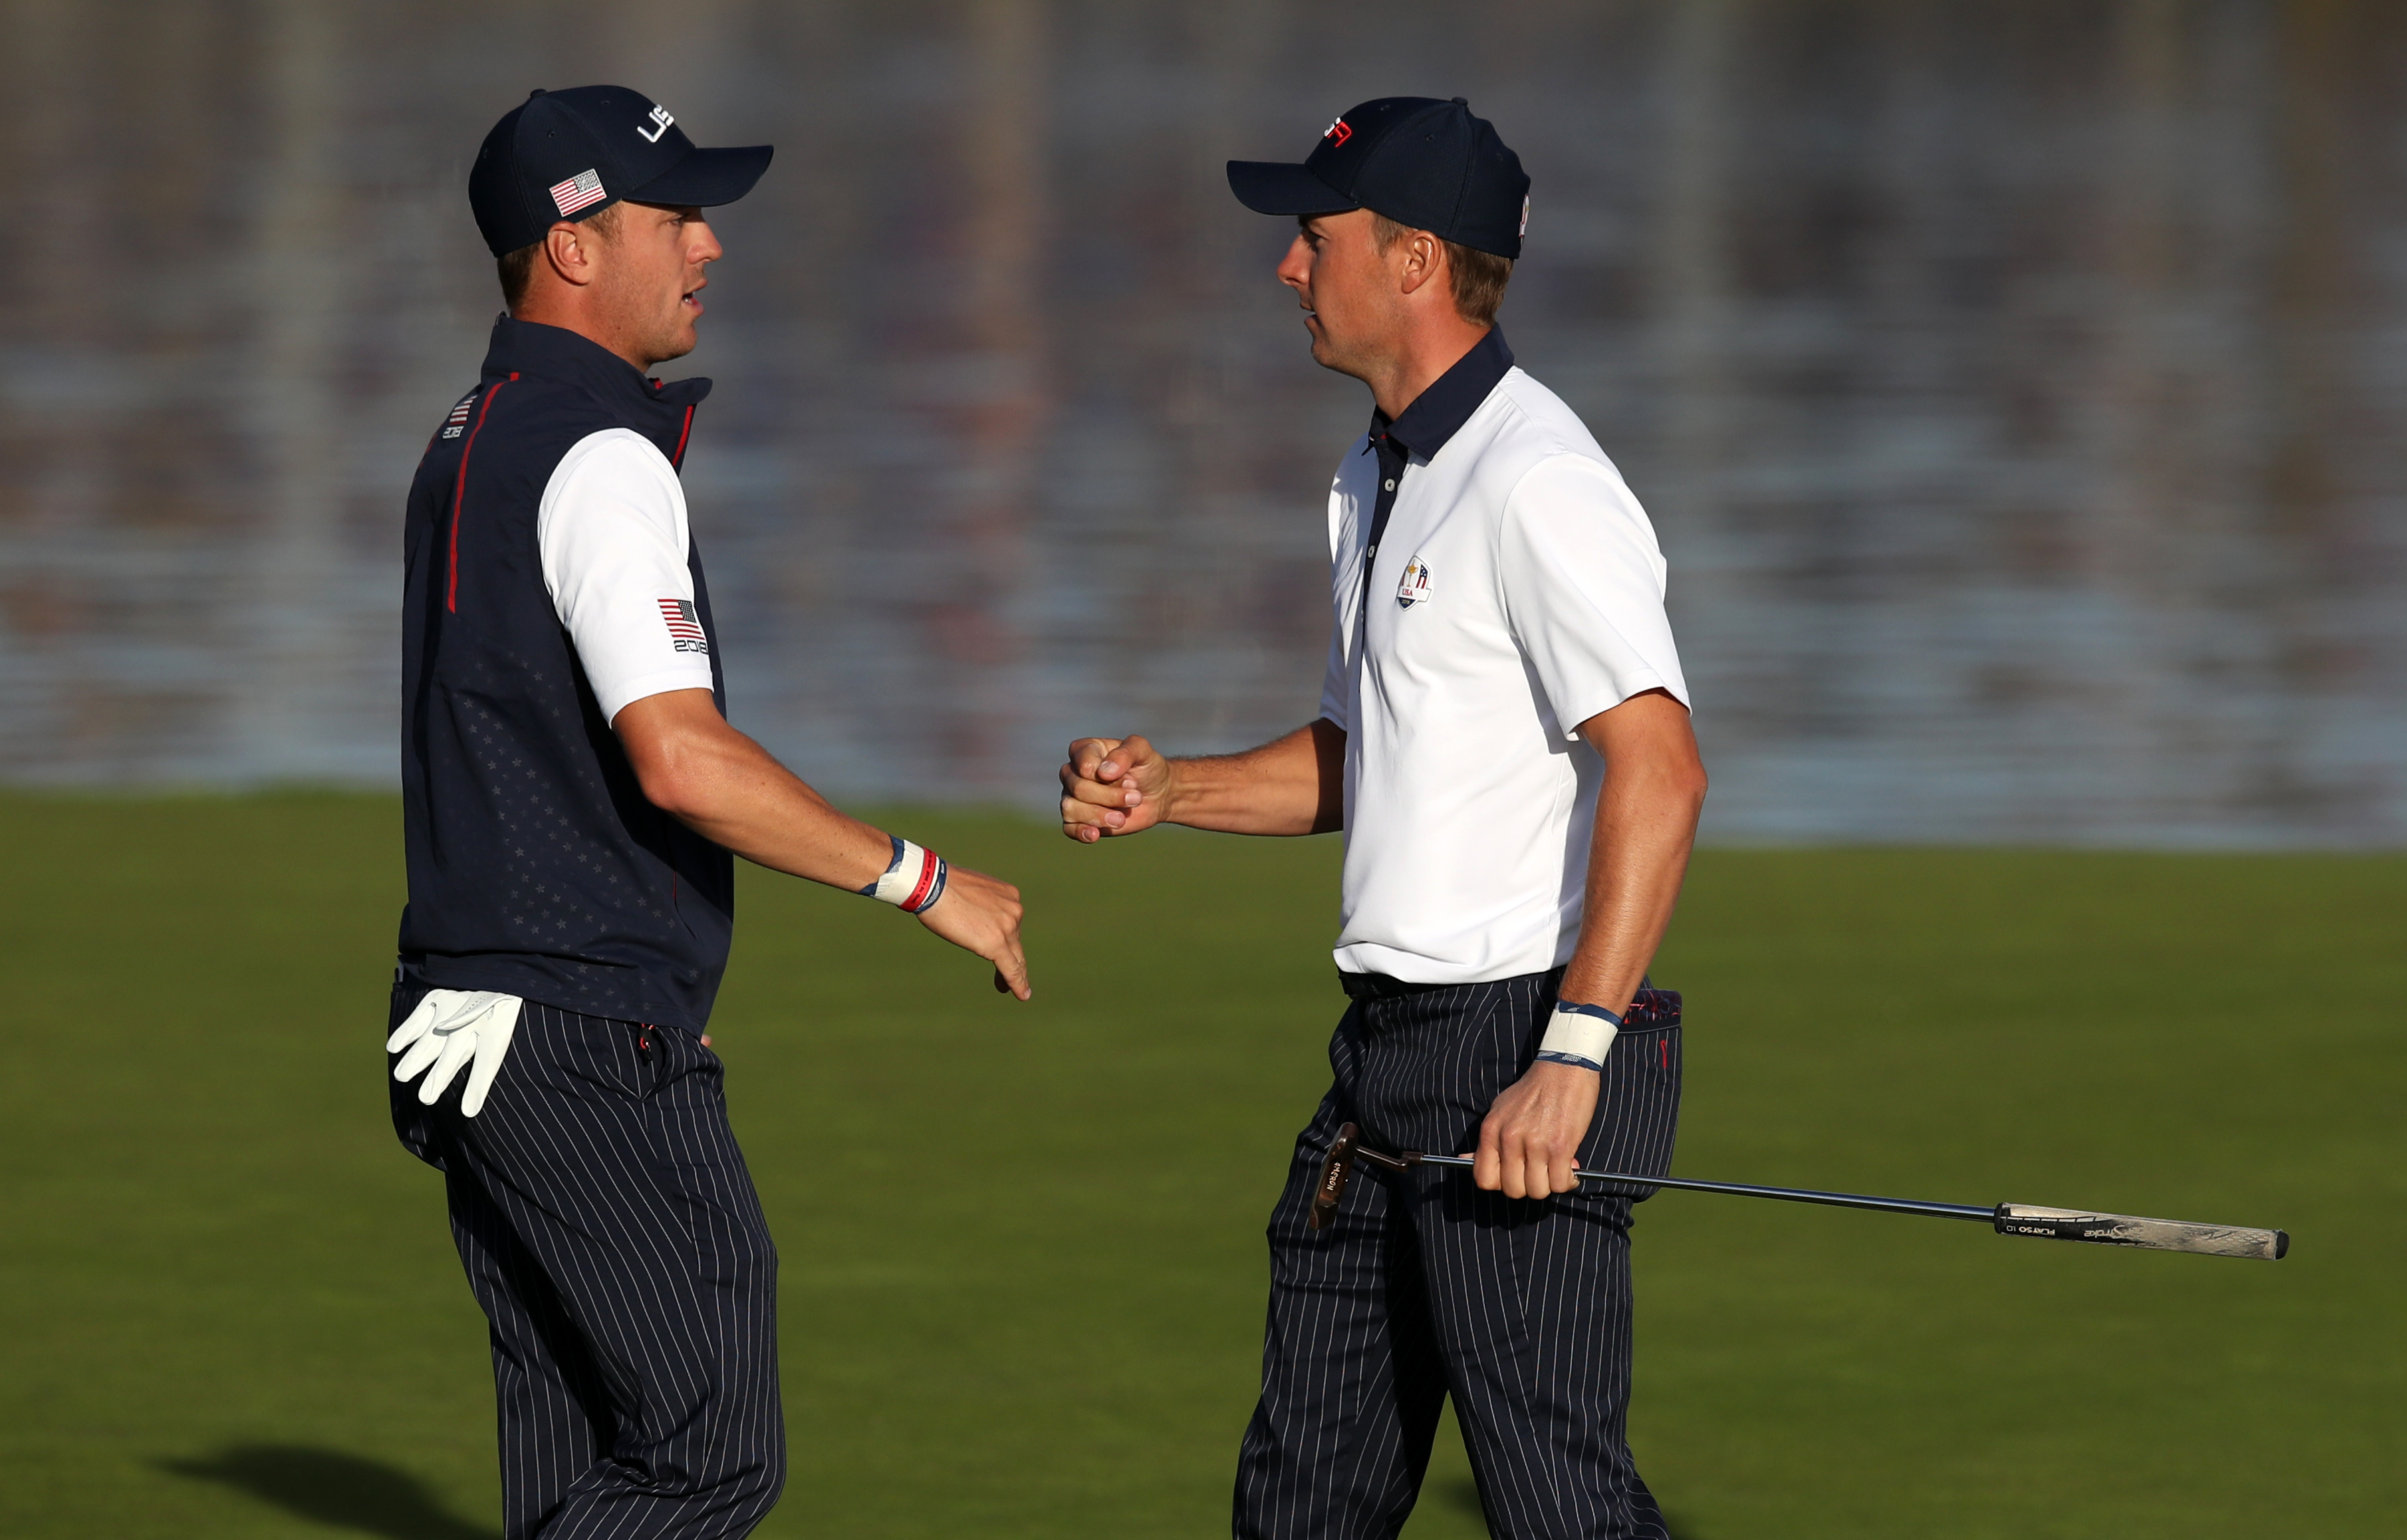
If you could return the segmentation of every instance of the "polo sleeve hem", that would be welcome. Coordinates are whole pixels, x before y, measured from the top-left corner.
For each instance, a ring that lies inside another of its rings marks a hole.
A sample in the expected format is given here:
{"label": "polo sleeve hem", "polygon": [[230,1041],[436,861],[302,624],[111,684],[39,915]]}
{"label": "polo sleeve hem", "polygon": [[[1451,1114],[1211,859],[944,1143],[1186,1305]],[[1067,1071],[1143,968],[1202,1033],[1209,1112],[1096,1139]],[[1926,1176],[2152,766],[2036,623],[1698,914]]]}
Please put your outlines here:
{"label": "polo sleeve hem", "polygon": [[597,687],[596,695],[605,720],[615,723],[615,719],[626,706],[648,696],[689,689],[713,690],[713,681],[708,670],[685,667],[614,680],[612,690],[605,696]]}
{"label": "polo sleeve hem", "polygon": [[1578,740],[1580,726],[1593,718],[1649,691],[1661,690],[1679,702],[1686,709],[1689,705],[1682,682],[1664,679],[1652,674],[1634,676],[1618,683],[1616,688],[1618,692],[1608,692],[1592,699],[1574,698],[1574,703],[1562,712],[1561,732],[1565,741]]}
{"label": "polo sleeve hem", "polygon": [[1349,672],[1343,628],[1334,628],[1317,712],[1318,718],[1328,720],[1344,731],[1347,728]]}

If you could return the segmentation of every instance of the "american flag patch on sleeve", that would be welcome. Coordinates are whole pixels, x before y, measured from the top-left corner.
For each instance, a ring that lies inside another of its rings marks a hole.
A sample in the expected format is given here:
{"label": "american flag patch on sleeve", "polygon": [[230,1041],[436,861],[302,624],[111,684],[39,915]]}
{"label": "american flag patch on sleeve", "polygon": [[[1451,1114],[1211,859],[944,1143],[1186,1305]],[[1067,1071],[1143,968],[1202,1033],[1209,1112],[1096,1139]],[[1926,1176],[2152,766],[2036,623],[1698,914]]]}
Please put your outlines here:
{"label": "american flag patch on sleeve", "polygon": [[671,637],[673,650],[708,655],[709,640],[699,623],[696,606],[692,600],[663,598],[658,601]]}
{"label": "american flag patch on sleeve", "polygon": [[448,416],[438,436],[444,439],[459,438],[463,432],[472,407],[478,394],[478,391],[472,391],[468,395],[463,398]]}
{"label": "american flag patch on sleeve", "polygon": [[605,195],[596,169],[590,169],[548,189],[561,216],[564,218],[603,199]]}

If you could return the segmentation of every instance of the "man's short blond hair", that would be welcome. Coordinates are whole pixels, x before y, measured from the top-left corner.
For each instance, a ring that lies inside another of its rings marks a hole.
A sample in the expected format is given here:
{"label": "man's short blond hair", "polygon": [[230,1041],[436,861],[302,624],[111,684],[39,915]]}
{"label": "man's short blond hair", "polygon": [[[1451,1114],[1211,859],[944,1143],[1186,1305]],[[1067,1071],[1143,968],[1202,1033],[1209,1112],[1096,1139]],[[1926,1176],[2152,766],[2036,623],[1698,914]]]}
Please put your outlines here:
{"label": "man's short blond hair", "polygon": [[[505,297],[506,308],[514,312],[522,300],[531,282],[534,264],[546,242],[540,240],[506,253],[497,259],[497,274]],[[582,228],[593,231],[605,242],[614,239],[623,203],[613,202],[579,221]]]}
{"label": "man's short blond hair", "polygon": [[[1514,268],[1514,260],[1447,241],[1442,241],[1447,255],[1453,300],[1459,314],[1470,324],[1486,327],[1493,323]],[[1412,229],[1373,210],[1375,249],[1384,254],[1397,240]]]}

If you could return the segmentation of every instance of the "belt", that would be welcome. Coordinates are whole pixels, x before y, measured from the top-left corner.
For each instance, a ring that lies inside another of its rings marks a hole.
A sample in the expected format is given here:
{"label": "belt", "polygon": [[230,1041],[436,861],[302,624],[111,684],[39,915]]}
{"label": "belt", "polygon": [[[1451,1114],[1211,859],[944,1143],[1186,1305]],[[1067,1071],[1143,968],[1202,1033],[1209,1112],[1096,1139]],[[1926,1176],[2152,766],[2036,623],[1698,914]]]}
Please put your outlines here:
{"label": "belt", "polygon": [[[1622,1013],[1625,1030],[1635,1031],[1681,1025],[1682,997],[1680,991],[1658,989],[1644,981],[1634,999]],[[1359,1000],[1406,997],[1441,990],[1475,987],[1471,985],[1408,981],[1382,974],[1340,971],[1341,985],[1348,998]],[[1544,977],[1559,983],[1563,969],[1550,970]]]}

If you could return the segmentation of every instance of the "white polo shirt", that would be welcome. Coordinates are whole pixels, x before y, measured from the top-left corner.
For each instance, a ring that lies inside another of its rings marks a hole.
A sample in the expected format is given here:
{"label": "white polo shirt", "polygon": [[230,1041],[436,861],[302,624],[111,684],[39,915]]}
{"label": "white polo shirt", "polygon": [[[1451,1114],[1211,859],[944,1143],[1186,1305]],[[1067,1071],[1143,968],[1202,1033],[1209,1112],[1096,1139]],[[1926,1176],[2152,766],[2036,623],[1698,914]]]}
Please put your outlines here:
{"label": "white polo shirt", "polygon": [[[1559,398],[1517,368],[1494,330],[1389,426],[1381,418],[1341,463],[1329,498],[1333,627],[1321,714],[1347,732],[1345,777],[1346,847],[1338,967],[1426,983],[1481,982],[1544,971],[1567,962],[1577,941],[1602,757],[1575,736],[1578,724],[1639,692],[1660,688],[1688,704],[1688,692],[1663,606],[1667,568],[1647,517],[1584,425]],[[1386,476],[1382,463],[1402,470],[1370,569],[1366,617],[1363,557]]]}
{"label": "white polo shirt", "polygon": [[636,699],[675,690],[712,688],[708,641],[694,611],[687,506],[676,469],[654,444],[631,429],[616,428],[592,433],[571,447],[555,467],[538,505],[537,539],[546,586],[607,721]]}

